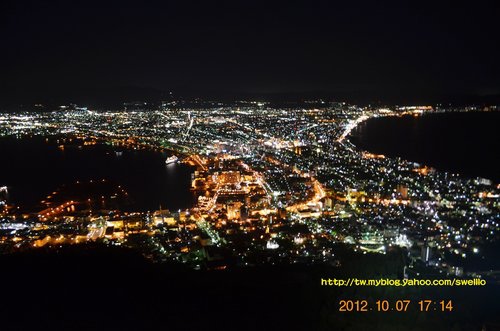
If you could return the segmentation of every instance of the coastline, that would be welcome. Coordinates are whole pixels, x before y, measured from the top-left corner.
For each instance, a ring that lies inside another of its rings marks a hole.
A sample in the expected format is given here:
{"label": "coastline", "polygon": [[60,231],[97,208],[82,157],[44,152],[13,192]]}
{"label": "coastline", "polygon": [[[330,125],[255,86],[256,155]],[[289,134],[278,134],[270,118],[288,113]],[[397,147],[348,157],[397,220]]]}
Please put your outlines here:
{"label": "coastline", "polygon": [[[173,151],[150,146],[128,145],[118,145],[104,139],[96,140],[62,140],[55,136],[28,136],[20,138],[14,136],[0,138],[7,154],[13,159],[2,167],[4,174],[12,174],[2,176],[2,183],[9,186],[10,202],[23,210],[41,210],[40,200],[46,200],[47,195],[78,182],[84,183],[90,181],[98,182],[103,179],[121,186],[130,193],[130,205],[122,206],[123,210],[144,212],[154,209],[158,205],[176,210],[180,208],[188,208],[194,203],[189,189],[190,175],[196,170],[189,163],[183,162],[175,167],[167,167],[164,162],[166,156],[171,155]],[[30,162],[35,157],[40,164]],[[123,152],[116,155],[117,149]],[[37,173],[44,174],[40,177]]]}
{"label": "coastline", "polygon": [[[386,136],[391,135],[395,136],[394,130],[382,130],[382,128],[374,127],[369,128],[370,133],[364,133],[364,135],[368,136],[372,139],[363,138],[363,133],[358,133],[361,129],[361,124],[370,122],[370,120],[380,120],[398,117],[407,122],[416,119],[425,119],[428,123],[430,118],[434,121],[431,115],[460,115],[469,114],[473,116],[483,114],[500,114],[499,110],[462,110],[460,111],[446,111],[406,112],[398,113],[394,112],[372,113],[357,122],[355,127],[350,128],[349,133],[346,137],[346,141],[358,151],[385,155],[392,158],[402,158],[409,162],[413,162],[428,166],[444,173],[456,173],[466,178],[483,178],[494,181],[495,183],[500,182],[492,170],[488,176],[484,173],[473,173],[469,168],[471,164],[471,159],[474,159],[476,163],[488,163],[487,159],[479,159],[472,156],[465,158],[470,153],[464,152],[463,159],[467,161],[457,162],[451,165],[455,165],[449,168],[443,165],[447,159],[444,155],[441,160],[437,157],[439,148],[442,149],[443,139],[450,136],[456,137],[457,130],[453,125],[439,127],[438,130],[430,130],[424,126],[418,129],[412,128],[411,134],[408,129],[408,136],[427,137],[423,133],[424,131],[430,135],[434,136],[436,132],[442,132],[440,140],[437,136],[436,144],[426,147],[429,141],[422,141],[418,144],[416,139],[411,146],[400,147],[398,152]],[[471,136],[470,140],[477,139],[474,134],[464,135],[464,137]],[[466,122],[471,130],[474,128],[474,123]],[[458,164],[466,164],[465,169],[460,170]],[[393,125],[384,123],[384,128],[390,127],[394,129]],[[446,150],[452,150],[454,148],[450,142]],[[477,144],[469,150],[475,150],[479,148]],[[482,144],[481,148],[487,150],[486,144]],[[488,152],[484,152],[480,156],[487,156]],[[408,126],[408,123],[402,123],[401,126]],[[454,157],[459,152],[450,154]],[[434,156],[427,160],[428,155]],[[456,117],[450,119],[456,121]],[[421,156],[415,150],[420,151]],[[432,151],[436,148],[436,152]],[[412,157],[408,154],[413,154]]]}

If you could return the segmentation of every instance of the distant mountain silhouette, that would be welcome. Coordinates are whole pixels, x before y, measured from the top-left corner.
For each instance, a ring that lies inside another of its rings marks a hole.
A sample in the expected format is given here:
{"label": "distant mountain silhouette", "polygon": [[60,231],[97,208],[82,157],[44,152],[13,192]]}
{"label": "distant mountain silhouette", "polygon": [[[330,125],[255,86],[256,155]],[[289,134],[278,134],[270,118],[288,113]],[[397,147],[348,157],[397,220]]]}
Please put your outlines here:
{"label": "distant mountain silhouette", "polygon": [[261,92],[254,92],[219,90],[208,89],[204,90],[190,88],[185,86],[171,89],[160,89],[152,87],[132,86],[98,87],[79,87],[69,86],[63,89],[41,88],[36,94],[24,95],[23,90],[10,87],[4,87],[0,89],[0,104],[1,110],[29,109],[29,106],[37,103],[46,104],[49,108],[71,103],[102,109],[121,108],[124,102],[140,101],[157,104],[164,100],[177,100],[186,99],[191,100],[197,98],[221,101],[250,100],[268,101],[277,103],[296,102],[321,98],[326,101],[344,101],[349,103],[365,105],[404,105],[450,103],[456,105],[468,105],[472,104],[487,105],[500,105],[500,94],[482,95],[466,94],[442,94],[425,91],[377,91],[376,87],[370,90],[359,90],[351,89],[339,91],[325,91]]}

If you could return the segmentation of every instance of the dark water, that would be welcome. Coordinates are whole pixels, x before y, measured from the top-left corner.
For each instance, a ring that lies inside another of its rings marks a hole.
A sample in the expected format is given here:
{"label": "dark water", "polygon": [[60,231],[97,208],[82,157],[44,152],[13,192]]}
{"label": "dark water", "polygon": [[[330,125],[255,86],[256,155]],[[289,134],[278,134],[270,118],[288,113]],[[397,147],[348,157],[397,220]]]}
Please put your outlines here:
{"label": "dark water", "polygon": [[398,156],[408,160],[428,165],[440,170],[458,173],[471,178],[478,177],[488,178],[500,184],[500,174],[498,160],[500,145],[499,123],[500,119],[500,112],[472,112],[466,113],[435,114],[416,117],[411,116],[378,118],[372,119],[362,124],[355,130],[350,138],[353,143],[362,149],[394,157]]}
{"label": "dark water", "polygon": [[165,165],[166,154],[157,152],[125,150],[122,156],[118,157],[112,148],[104,145],[86,146],[80,149],[76,146],[66,146],[64,151],[59,149],[55,143],[47,143],[45,139],[35,138],[25,139],[3,138],[0,141],[0,152],[2,156],[0,164],[0,186],[8,185],[9,193],[9,201],[17,205],[26,206],[38,204],[46,196],[64,184],[70,184],[76,181],[85,181],[103,179],[109,180],[122,186],[129,194],[132,203],[128,209],[139,211],[158,210],[160,203],[163,208],[175,210],[192,206],[193,199],[190,189],[190,176],[194,169],[188,166],[179,164]]}

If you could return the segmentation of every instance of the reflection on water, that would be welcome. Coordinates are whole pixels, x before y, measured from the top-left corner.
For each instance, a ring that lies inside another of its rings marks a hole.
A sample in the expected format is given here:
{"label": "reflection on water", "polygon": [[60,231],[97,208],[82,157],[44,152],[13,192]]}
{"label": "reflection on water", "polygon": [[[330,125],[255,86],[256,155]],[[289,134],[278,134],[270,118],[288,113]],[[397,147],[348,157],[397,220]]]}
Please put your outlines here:
{"label": "reflection on water", "polygon": [[102,145],[87,146],[67,145],[60,149],[57,144],[47,143],[45,139],[35,138],[24,139],[2,138],[0,142],[0,150],[3,158],[0,164],[0,186],[7,185],[9,189],[9,200],[18,205],[37,205],[52,192],[60,189],[65,184],[70,184],[79,181],[101,180],[105,179],[122,186],[130,194],[130,201],[128,209],[140,211],[155,210],[160,207],[175,210],[191,207],[193,203],[193,197],[189,189],[191,176],[194,168],[181,164],[175,164],[165,165],[166,153],[125,150],[118,154],[110,147]]}

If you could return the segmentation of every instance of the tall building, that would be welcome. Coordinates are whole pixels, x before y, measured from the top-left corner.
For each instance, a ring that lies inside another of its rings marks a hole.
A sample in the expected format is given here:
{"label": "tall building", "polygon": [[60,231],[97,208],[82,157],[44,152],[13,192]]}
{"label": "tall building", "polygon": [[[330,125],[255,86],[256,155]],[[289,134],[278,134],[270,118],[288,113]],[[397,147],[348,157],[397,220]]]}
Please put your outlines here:
{"label": "tall building", "polygon": [[240,220],[241,218],[241,209],[242,203],[240,202],[230,202],[226,204],[227,216],[228,219],[231,220]]}

